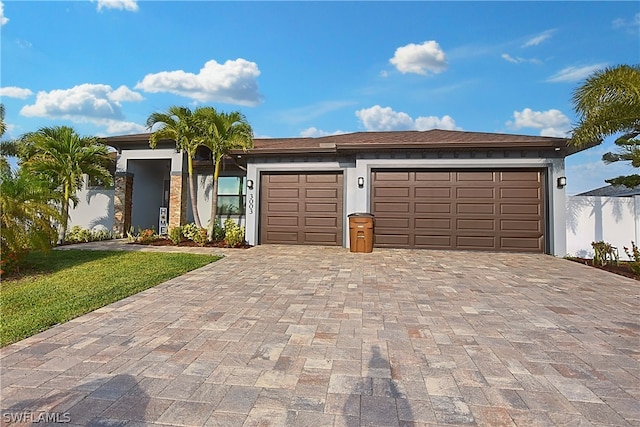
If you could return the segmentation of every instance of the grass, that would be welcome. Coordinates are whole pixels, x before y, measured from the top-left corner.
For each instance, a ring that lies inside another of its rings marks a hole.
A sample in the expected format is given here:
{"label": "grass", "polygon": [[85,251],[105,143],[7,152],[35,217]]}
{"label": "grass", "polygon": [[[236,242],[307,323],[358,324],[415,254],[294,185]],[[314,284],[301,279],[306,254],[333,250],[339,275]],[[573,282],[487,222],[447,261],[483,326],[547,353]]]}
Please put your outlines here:
{"label": "grass", "polygon": [[4,279],[0,285],[0,346],[7,345],[64,322],[159,284],[167,280],[220,259],[216,256],[178,253],[126,252],[108,251],[55,250],[47,254],[33,253],[29,255],[19,277],[11,279]]}

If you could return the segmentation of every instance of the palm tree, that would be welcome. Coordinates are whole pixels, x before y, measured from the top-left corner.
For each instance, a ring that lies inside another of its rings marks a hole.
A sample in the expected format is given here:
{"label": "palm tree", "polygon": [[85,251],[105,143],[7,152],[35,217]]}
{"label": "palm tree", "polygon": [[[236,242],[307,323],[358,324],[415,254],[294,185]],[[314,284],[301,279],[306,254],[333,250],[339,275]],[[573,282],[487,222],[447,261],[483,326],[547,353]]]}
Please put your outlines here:
{"label": "palm tree", "polygon": [[6,131],[7,128],[5,120],[5,109],[4,104],[0,103],[0,138],[3,136]]}
{"label": "palm tree", "polygon": [[253,147],[253,131],[244,115],[236,111],[230,113],[218,112],[214,107],[201,107],[194,114],[199,129],[198,138],[200,145],[208,147],[212,153],[212,159],[214,168],[211,198],[211,217],[209,223],[209,237],[213,240],[214,227],[217,210],[218,179],[223,158],[233,149],[247,150]]}
{"label": "palm tree", "polygon": [[[640,65],[620,65],[615,67],[607,68],[594,73],[579,87],[574,91],[572,100],[579,119],[578,125],[573,132],[571,143],[578,147],[600,144],[606,137],[621,133],[626,133],[615,141],[620,153],[607,153],[603,155],[603,160],[607,163],[622,161],[631,161],[633,167],[638,167],[638,148],[640,144],[637,138],[640,133]],[[640,176],[636,174],[606,180],[606,182],[616,185],[625,185],[632,188],[640,182]]]}
{"label": "palm tree", "polygon": [[22,168],[15,172],[8,170],[0,172],[0,208],[1,248],[4,258],[11,253],[19,255],[31,249],[38,249],[45,250],[50,248],[56,237],[55,223],[61,219],[60,213],[49,203],[52,195],[49,183],[38,179]]}
{"label": "palm tree", "polygon": [[23,166],[29,171],[51,182],[52,187],[60,191],[60,227],[59,242],[64,242],[69,218],[69,207],[71,202],[77,205],[77,191],[82,188],[84,174],[106,185],[112,185],[112,177],[107,167],[109,159],[107,146],[101,143],[101,139],[94,137],[80,137],[73,128],[63,126],[41,128],[35,132],[24,134],[19,141],[29,147],[29,152]]}
{"label": "palm tree", "polygon": [[196,131],[193,114],[188,107],[171,106],[165,113],[158,112],[152,113],[147,120],[146,125],[150,131],[157,124],[163,125],[151,135],[149,142],[151,148],[155,148],[160,140],[166,139],[175,141],[177,150],[183,150],[187,153],[188,161],[189,195],[190,193],[191,205],[195,224],[201,229],[201,222],[199,217],[195,189],[193,169],[193,160],[199,145],[195,139]]}
{"label": "palm tree", "polygon": [[595,143],[599,143],[606,137],[621,132],[629,132],[640,129],[640,65],[622,65],[594,72],[573,94],[573,100],[574,108],[580,120],[572,135],[571,142],[575,145],[580,147]]}

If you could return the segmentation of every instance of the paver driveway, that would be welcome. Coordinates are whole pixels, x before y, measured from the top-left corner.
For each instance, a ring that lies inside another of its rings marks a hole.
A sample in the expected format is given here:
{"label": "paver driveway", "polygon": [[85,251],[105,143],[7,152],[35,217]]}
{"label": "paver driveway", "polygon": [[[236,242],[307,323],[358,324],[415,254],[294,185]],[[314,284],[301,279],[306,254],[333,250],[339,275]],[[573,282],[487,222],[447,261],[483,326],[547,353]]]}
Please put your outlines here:
{"label": "paver driveway", "polygon": [[145,425],[355,426],[442,425],[539,426],[640,425],[640,353],[639,282],[549,256],[408,250],[377,250],[371,254],[352,254],[341,248],[265,246],[231,253],[227,258],[1,350],[2,360],[2,424],[8,424],[12,416],[63,421],[83,425]]}

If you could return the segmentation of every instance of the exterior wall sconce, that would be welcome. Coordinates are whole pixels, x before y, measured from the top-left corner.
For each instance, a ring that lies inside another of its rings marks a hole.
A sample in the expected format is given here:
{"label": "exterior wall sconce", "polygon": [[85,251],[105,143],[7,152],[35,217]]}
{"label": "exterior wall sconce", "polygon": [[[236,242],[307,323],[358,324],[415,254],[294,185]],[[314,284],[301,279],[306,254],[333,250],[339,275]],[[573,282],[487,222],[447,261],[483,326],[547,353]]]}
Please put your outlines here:
{"label": "exterior wall sconce", "polygon": [[557,179],[557,184],[558,188],[563,188],[566,186],[567,182],[567,181],[566,177],[562,176]]}
{"label": "exterior wall sconce", "polygon": [[358,188],[363,188],[364,186],[364,177],[358,177],[357,180]]}
{"label": "exterior wall sconce", "polygon": [[246,184],[248,189],[251,190],[253,189],[254,185],[254,181],[249,179],[250,180],[247,180]]}

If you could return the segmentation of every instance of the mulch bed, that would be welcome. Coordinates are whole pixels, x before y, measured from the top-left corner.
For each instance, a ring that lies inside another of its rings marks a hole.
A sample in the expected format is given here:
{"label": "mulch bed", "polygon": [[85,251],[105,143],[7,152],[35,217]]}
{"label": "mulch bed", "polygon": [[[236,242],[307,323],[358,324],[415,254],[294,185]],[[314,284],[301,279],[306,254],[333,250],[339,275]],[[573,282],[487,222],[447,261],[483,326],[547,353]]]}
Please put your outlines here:
{"label": "mulch bed", "polygon": [[570,257],[569,260],[580,263],[623,276],[631,278],[636,280],[640,280],[640,276],[635,274],[631,269],[627,262],[621,261],[616,265],[609,265],[602,266],[598,265],[594,265],[592,259]]}
{"label": "mulch bed", "polygon": [[[199,247],[222,248],[228,248],[224,241],[214,242],[207,242],[204,246],[200,246],[194,242],[190,240],[186,239],[181,240],[179,244],[175,245],[171,240],[163,238],[146,243],[139,242],[129,243],[132,244],[144,245],[153,246],[168,246],[191,247]],[[247,249],[253,247],[253,245],[243,244],[233,247],[239,249]]]}

